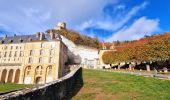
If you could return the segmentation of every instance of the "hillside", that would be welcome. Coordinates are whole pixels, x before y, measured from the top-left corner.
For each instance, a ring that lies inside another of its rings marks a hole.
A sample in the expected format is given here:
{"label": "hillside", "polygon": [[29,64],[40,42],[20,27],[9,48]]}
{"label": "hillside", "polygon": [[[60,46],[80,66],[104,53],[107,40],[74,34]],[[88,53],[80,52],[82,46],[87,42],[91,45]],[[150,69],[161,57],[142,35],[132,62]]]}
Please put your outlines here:
{"label": "hillside", "polygon": [[154,36],[144,38],[139,40],[126,43],[121,43],[118,45],[117,46],[117,52],[111,51],[105,52],[102,57],[104,62],[107,64],[118,62],[141,61],[165,61],[169,59],[170,59],[170,33],[165,33],[165,34]]}
{"label": "hillside", "polygon": [[152,36],[147,36],[138,40],[129,41],[119,42],[115,42],[116,49],[119,51],[120,50],[122,50],[126,48],[134,47],[142,45],[148,43],[152,41],[161,40],[166,38],[170,38],[170,32],[167,33],[154,35]]}
{"label": "hillside", "polygon": [[71,30],[64,29],[58,30],[54,29],[50,29],[45,32],[49,33],[50,31],[55,32],[65,37],[73,42],[78,45],[82,45],[91,47],[98,48],[99,42],[100,41],[96,38],[89,37],[78,32]]}

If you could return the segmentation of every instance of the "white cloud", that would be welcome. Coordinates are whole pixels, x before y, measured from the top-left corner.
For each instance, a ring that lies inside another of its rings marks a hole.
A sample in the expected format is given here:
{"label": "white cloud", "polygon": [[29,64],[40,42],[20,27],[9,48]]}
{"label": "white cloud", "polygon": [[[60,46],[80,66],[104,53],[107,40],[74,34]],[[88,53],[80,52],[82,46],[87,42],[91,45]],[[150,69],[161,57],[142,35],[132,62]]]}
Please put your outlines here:
{"label": "white cloud", "polygon": [[[148,2],[143,2],[142,4],[134,7],[129,11],[127,13],[119,15],[122,17],[118,19],[113,19],[116,17],[110,18],[107,19],[107,18],[97,20],[95,19],[91,19],[82,23],[81,25],[77,25],[76,28],[78,30],[82,31],[86,29],[86,28],[90,28],[90,27],[102,29],[111,31],[115,31],[119,29],[124,25],[133,17],[141,10],[145,8],[147,6]],[[117,8],[123,8],[126,6],[120,5],[118,5]]]}
{"label": "white cloud", "polygon": [[121,30],[117,32],[112,34],[112,36],[111,36],[107,39],[105,40],[110,42],[113,41],[118,40],[122,41],[127,40],[133,40],[141,38],[145,35],[150,35],[157,31],[159,31],[160,27],[159,29],[159,20],[157,19],[147,19],[146,17],[142,17],[140,18],[133,23],[130,27],[121,29]]}
{"label": "white cloud", "polygon": [[126,6],[124,5],[118,5],[116,8],[116,10],[124,10]]}
{"label": "white cloud", "polygon": [[69,28],[74,28],[74,26],[92,18],[93,19],[94,18],[102,16],[102,10],[107,4],[111,3],[113,4],[117,2],[119,0],[19,0],[15,1],[7,0],[0,0],[0,17],[1,21],[0,23],[4,23],[10,27],[14,28],[22,33],[29,33],[27,34],[33,33],[39,31],[43,31],[49,28],[55,27],[56,23],[60,21],[64,21],[69,24],[68,25]]}

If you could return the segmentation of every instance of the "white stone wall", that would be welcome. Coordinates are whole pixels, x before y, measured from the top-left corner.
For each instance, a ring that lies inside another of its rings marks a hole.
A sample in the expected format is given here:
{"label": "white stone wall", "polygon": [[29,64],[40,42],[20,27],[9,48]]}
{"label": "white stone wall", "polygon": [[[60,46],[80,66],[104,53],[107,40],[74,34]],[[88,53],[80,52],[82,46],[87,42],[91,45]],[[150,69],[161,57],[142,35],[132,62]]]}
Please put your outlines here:
{"label": "white stone wall", "polygon": [[74,44],[71,40],[69,40],[66,38],[62,36],[61,35],[62,40],[66,45],[67,46],[69,51],[68,52],[69,58],[74,61],[71,62],[75,63],[79,63],[86,66],[87,68],[90,67],[89,65],[94,68],[97,68],[99,56],[98,54],[98,50],[97,49],[85,46],[79,45]]}

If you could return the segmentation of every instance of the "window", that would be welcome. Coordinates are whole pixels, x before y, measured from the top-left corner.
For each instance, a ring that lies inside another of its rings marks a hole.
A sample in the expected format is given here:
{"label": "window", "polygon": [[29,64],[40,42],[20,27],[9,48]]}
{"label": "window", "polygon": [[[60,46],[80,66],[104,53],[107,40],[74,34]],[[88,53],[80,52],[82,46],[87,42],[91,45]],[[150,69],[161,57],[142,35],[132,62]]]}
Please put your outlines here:
{"label": "window", "polygon": [[4,49],[5,49],[6,51],[7,47],[6,45]]}
{"label": "window", "polygon": [[114,46],[111,46],[110,49],[114,49]]}
{"label": "window", "polygon": [[16,46],[16,49],[18,49],[18,46]]}
{"label": "window", "polygon": [[33,58],[29,57],[28,63],[32,63],[32,59]]}
{"label": "window", "polygon": [[9,56],[10,58],[12,55],[12,51],[10,51]]}
{"label": "window", "polygon": [[44,43],[41,43],[41,48],[42,48],[46,45]]}
{"label": "window", "polygon": [[13,46],[11,46],[11,51],[13,48]]}
{"label": "window", "polygon": [[55,47],[55,43],[53,42],[51,42],[51,48],[54,48]]}
{"label": "window", "polygon": [[42,50],[40,50],[40,55],[43,55],[44,51]]}
{"label": "window", "polygon": [[50,55],[53,55],[54,54],[54,50],[52,48],[50,51]]}
{"label": "window", "polygon": [[1,57],[1,51],[0,53],[0,59]]}
{"label": "window", "polygon": [[106,46],[103,46],[103,49],[106,49]]}
{"label": "window", "polygon": [[23,52],[21,50],[20,53],[20,57],[23,56]]}
{"label": "window", "polygon": [[30,50],[30,56],[33,55],[33,50]]}
{"label": "window", "polygon": [[18,56],[17,55],[17,51],[15,51],[14,57]]}
{"label": "window", "polygon": [[49,59],[49,63],[53,63],[53,58],[51,56]]}
{"label": "window", "polygon": [[42,57],[39,58],[39,63],[42,63]]}
{"label": "window", "polygon": [[4,57],[6,57],[7,53],[6,51],[4,54]]}

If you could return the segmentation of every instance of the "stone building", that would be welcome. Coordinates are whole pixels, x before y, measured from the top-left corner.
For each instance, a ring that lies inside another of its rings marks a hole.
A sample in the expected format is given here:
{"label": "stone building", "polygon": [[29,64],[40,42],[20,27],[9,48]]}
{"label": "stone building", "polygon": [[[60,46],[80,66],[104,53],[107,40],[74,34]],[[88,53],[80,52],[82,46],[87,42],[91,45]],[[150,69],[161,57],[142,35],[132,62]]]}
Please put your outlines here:
{"label": "stone building", "polygon": [[67,48],[60,37],[60,35],[53,33],[43,34],[45,33],[37,33],[33,35],[25,35],[17,36],[15,35],[9,38],[6,34],[4,37],[0,38],[0,81],[3,82],[17,83],[24,84],[40,84],[49,82],[57,79],[65,75],[66,73],[66,65],[68,57],[67,56]]}
{"label": "stone building", "polygon": [[104,68],[103,67],[108,68],[111,66],[104,64],[102,57],[104,52],[109,51],[116,51],[116,49],[114,43],[109,43],[105,42],[107,43],[100,43],[99,48],[99,56],[100,68]]}

